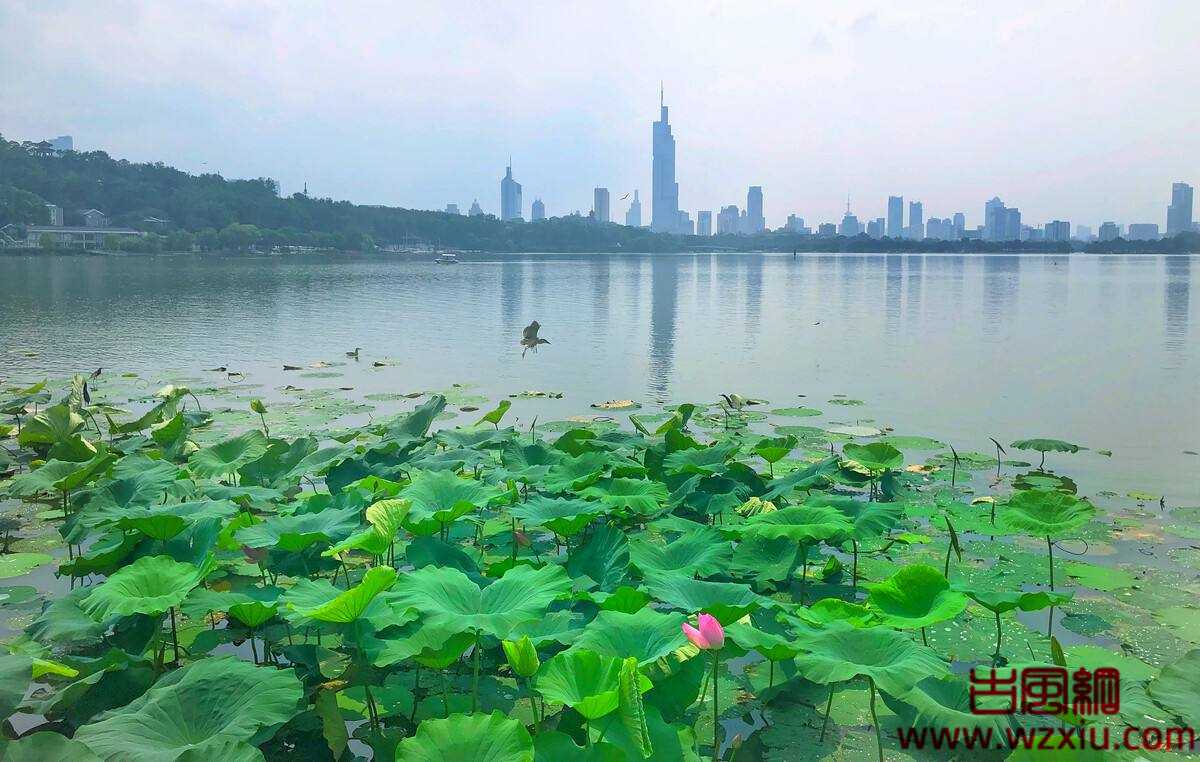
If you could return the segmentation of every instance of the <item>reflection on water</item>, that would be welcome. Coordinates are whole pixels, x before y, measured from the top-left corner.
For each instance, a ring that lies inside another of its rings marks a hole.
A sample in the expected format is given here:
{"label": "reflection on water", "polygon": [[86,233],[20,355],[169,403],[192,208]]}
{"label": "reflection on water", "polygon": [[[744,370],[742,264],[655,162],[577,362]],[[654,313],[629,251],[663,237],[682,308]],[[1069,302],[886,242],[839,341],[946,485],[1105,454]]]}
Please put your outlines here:
{"label": "reflection on water", "polygon": [[1164,310],[1164,329],[1166,348],[1176,362],[1185,348],[1188,330],[1190,304],[1189,299],[1191,280],[1191,258],[1187,256],[1166,256],[1165,261]]}
{"label": "reflection on water", "polygon": [[[905,432],[953,437],[959,449],[988,449],[987,437],[1057,436],[1116,453],[1104,467],[1153,492],[1170,480],[1195,498],[1200,487],[1179,477],[1199,464],[1182,450],[1200,450],[1200,355],[1190,293],[1200,272],[1188,256],[1157,257],[898,255],[699,255],[693,256],[534,256],[474,258],[453,267],[379,257],[226,258],[196,257],[0,257],[0,376],[14,382],[102,367],[162,375],[224,365],[245,370],[266,392],[297,380],[281,375],[280,366],[343,358],[342,352],[361,345],[365,361],[336,370],[345,377],[319,383],[352,386],[360,393],[444,388],[455,382],[478,382],[489,395],[539,388],[566,393],[556,404],[521,401],[544,419],[581,412],[592,402],[608,399],[710,401],[731,390],[790,406],[801,393],[831,421],[869,417]],[[535,318],[552,344],[521,360],[517,343],[521,328]],[[864,399],[869,407],[847,412],[822,403],[836,393]],[[368,359],[389,358],[388,366],[374,369]]]}

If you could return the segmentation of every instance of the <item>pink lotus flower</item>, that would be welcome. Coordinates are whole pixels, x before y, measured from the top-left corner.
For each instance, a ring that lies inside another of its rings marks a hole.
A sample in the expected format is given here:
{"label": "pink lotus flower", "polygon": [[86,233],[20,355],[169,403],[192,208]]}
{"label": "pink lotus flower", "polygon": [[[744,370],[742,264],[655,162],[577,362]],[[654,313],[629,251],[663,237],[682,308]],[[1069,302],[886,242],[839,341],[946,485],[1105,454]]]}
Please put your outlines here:
{"label": "pink lotus flower", "polygon": [[682,623],[682,631],[690,642],[702,650],[719,650],[723,648],[725,637],[723,628],[717,619],[708,613],[699,613],[698,618],[698,628],[692,626],[686,622]]}

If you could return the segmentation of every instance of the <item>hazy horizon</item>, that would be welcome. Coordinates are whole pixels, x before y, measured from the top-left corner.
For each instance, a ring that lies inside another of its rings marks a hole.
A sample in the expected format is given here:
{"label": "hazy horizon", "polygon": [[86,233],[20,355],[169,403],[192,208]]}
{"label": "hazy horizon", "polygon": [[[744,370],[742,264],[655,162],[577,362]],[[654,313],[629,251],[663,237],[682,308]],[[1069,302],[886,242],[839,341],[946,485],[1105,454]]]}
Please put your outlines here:
{"label": "hazy horizon", "polygon": [[641,190],[644,222],[650,220],[650,124],[656,117],[662,80],[678,149],[679,205],[690,213],[744,203],[748,185],[763,185],[767,223],[776,228],[793,212],[811,224],[840,220],[848,193],[860,221],[884,215],[888,194],[923,201],[926,219],[964,212],[971,227],[982,223],[983,203],[995,194],[1021,209],[1026,224],[1058,219],[1095,226],[1103,221],[1164,223],[1172,181],[1200,184],[1200,112],[1191,93],[1200,81],[1200,61],[1192,48],[1200,4],[1011,3],[1002,10],[982,3],[916,2],[900,7],[868,1],[813,7],[793,3],[527,4],[517,10],[478,4],[403,9],[355,3],[331,8],[299,8],[279,1],[248,6],[230,1],[178,3],[9,0],[0,11],[0,29],[27,44],[0,47],[0,133],[12,140],[71,134],[77,148],[233,177],[271,176],[290,194],[307,183],[312,195],[431,210],[456,202],[464,212],[475,197],[487,212],[498,213],[500,180],[509,154],[524,191],[523,214],[540,197],[552,216],[590,209],[594,186],[611,189],[613,220],[624,220],[624,193]]}

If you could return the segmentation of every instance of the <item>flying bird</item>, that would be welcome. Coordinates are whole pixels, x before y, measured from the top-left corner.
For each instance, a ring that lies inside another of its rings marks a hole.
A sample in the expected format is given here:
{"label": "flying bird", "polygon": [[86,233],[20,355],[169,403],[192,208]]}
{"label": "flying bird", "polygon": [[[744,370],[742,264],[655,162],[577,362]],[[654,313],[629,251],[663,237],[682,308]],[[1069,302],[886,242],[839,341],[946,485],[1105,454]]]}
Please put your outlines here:
{"label": "flying bird", "polygon": [[551,344],[548,340],[538,337],[538,332],[540,328],[540,324],[535,320],[523,329],[520,345],[524,347],[522,354],[523,358],[527,351],[532,348],[536,354],[538,345],[543,344]]}
{"label": "flying bird", "polygon": [[630,194],[628,193],[627,193],[623,195],[620,200],[624,200],[628,198]]}

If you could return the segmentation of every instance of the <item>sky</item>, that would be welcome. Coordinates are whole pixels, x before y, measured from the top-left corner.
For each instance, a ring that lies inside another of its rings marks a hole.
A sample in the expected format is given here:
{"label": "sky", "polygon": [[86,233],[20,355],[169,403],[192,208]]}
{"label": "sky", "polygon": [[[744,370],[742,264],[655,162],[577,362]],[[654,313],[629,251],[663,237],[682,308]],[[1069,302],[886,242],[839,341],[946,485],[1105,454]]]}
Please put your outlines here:
{"label": "sky", "polygon": [[691,212],[745,202],[748,185],[763,185],[768,226],[779,226],[793,212],[811,224],[840,220],[848,200],[861,220],[885,215],[888,194],[923,201],[926,218],[966,212],[968,227],[982,224],[984,201],[996,195],[1021,209],[1024,222],[1164,222],[1172,181],[1200,184],[1200,61],[1195,42],[1200,13],[1197,0],[990,2],[911,0],[904,2],[670,2],[324,2],[289,0],[2,0],[0,15],[0,133],[10,140],[74,135],[76,148],[232,177],[274,177],[284,190],[371,204],[440,209],[451,202],[499,213],[499,182],[510,154],[527,213],[534,198],[542,198],[551,216],[590,209],[595,185],[611,189],[614,218],[623,220],[626,192],[641,189],[644,221],[650,214],[651,132],[662,82],[676,140],[680,206]]}

